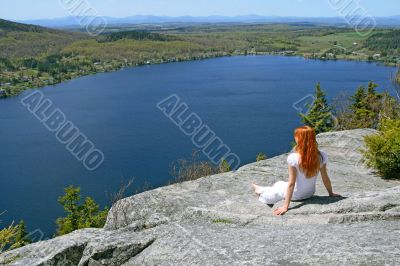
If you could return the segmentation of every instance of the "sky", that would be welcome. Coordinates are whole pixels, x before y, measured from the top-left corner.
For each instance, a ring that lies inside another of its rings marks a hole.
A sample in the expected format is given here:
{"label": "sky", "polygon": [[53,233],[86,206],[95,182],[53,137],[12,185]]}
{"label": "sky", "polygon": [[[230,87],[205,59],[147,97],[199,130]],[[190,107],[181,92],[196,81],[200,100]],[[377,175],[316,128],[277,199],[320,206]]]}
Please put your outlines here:
{"label": "sky", "polygon": [[217,15],[232,16],[253,14],[269,16],[325,17],[335,17],[340,16],[339,5],[348,4],[353,6],[362,8],[369,16],[380,17],[385,16],[400,15],[400,0],[195,0],[86,0],[0,0],[0,18],[16,20],[38,19],[64,17],[73,15],[68,8],[68,3],[76,2],[85,4],[93,8],[100,16],[123,17],[138,15],[179,16],[189,15],[190,16],[202,16]]}

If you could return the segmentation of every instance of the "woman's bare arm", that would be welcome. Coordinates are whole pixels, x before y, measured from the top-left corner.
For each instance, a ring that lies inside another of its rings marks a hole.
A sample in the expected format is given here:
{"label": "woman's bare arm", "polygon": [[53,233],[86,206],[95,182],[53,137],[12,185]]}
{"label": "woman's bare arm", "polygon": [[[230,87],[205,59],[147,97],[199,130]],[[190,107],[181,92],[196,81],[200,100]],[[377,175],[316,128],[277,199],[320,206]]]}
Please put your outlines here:
{"label": "woman's bare arm", "polygon": [[283,207],[280,207],[273,211],[274,215],[282,215],[287,212],[288,209],[292,198],[293,192],[295,186],[297,174],[297,171],[295,167],[289,165],[288,167],[289,177],[288,184],[285,197],[285,202]]}
{"label": "woman's bare arm", "polygon": [[333,193],[333,190],[331,182],[327,172],[327,168],[326,163],[325,166],[324,164],[320,170],[323,182],[323,183],[329,194],[329,196],[340,196],[337,194]]}

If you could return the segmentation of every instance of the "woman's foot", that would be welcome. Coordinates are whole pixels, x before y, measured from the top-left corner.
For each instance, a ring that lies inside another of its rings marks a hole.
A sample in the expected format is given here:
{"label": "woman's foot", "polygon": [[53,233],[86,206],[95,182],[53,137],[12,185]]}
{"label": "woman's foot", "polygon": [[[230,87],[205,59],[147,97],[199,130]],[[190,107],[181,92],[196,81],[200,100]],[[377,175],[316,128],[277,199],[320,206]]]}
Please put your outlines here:
{"label": "woman's foot", "polygon": [[256,193],[259,197],[262,192],[262,187],[257,185],[253,182],[252,185],[253,188],[255,193]]}

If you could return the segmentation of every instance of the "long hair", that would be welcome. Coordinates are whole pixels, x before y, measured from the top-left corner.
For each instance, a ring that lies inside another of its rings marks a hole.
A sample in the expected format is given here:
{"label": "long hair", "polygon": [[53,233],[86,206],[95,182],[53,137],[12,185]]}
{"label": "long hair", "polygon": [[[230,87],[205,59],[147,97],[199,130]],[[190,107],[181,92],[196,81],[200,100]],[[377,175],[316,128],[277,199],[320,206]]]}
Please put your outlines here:
{"label": "long hair", "polygon": [[296,129],[294,134],[297,144],[295,151],[300,155],[300,159],[299,164],[300,168],[303,172],[308,178],[315,176],[318,172],[320,167],[319,153],[318,146],[316,139],[316,134],[314,129],[308,126],[304,126]]}

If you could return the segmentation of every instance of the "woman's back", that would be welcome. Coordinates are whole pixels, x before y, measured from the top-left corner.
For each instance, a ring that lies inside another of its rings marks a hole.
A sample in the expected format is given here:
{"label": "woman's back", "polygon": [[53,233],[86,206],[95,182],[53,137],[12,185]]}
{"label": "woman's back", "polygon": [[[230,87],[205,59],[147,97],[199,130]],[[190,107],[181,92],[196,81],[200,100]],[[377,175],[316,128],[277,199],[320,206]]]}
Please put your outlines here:
{"label": "woman's back", "polygon": [[[314,176],[310,177],[306,177],[306,174],[301,170],[300,165],[300,154],[294,152],[288,155],[287,161],[289,165],[295,167],[297,171],[296,182],[295,189],[294,187],[292,199],[297,200],[305,199],[313,196],[315,192],[316,182],[319,172]],[[319,153],[320,155],[321,167],[327,163],[327,156],[325,152],[320,151]]]}

